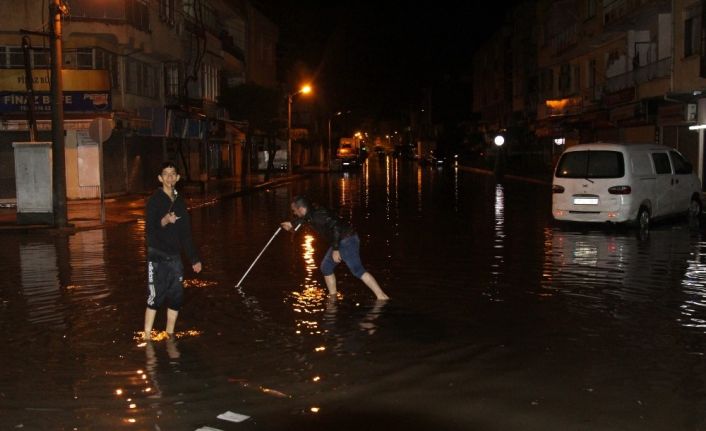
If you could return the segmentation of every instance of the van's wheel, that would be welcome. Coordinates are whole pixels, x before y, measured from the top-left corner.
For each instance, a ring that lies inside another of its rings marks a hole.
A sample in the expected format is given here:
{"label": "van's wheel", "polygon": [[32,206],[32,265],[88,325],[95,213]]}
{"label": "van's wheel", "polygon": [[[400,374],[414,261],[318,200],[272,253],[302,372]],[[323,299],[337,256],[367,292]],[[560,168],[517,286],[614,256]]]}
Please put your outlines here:
{"label": "van's wheel", "polygon": [[701,215],[702,211],[702,205],[699,199],[697,198],[692,198],[689,208],[688,213],[690,219],[699,219]]}
{"label": "van's wheel", "polygon": [[643,230],[649,229],[650,224],[651,220],[649,209],[645,207],[641,207],[638,212],[637,218],[636,220],[636,224],[639,229]]}

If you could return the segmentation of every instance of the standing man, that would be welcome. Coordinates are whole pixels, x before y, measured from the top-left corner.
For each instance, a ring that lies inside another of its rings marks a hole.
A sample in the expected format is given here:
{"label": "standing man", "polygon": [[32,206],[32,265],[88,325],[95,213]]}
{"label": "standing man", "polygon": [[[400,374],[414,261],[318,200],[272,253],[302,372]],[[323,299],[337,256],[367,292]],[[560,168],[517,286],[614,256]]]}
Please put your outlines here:
{"label": "standing man", "polygon": [[352,274],[364,282],[373,292],[379,300],[388,300],[389,298],[382,290],[373,276],[363,268],[359,252],[360,243],[358,235],[352,227],[331,214],[329,210],[316,206],[312,206],[305,197],[297,196],[291,203],[291,210],[295,216],[294,220],[281,223],[282,228],[288,231],[302,224],[308,224],[316,231],[318,235],[324,238],[331,244],[320,266],[330,295],[335,295],[337,291],[334,269],[341,261],[345,262]]}
{"label": "standing man", "polygon": [[150,340],[155,317],[158,308],[166,301],[168,302],[166,331],[169,336],[173,337],[175,325],[183,300],[183,266],[180,255],[183,248],[190,261],[194,272],[199,273],[203,267],[192,241],[190,219],[185,203],[178,195],[174,187],[180,177],[173,162],[165,162],[162,166],[157,178],[162,185],[149,199],[146,209],[146,232],[148,252],[148,295],[144,326],[144,339]]}

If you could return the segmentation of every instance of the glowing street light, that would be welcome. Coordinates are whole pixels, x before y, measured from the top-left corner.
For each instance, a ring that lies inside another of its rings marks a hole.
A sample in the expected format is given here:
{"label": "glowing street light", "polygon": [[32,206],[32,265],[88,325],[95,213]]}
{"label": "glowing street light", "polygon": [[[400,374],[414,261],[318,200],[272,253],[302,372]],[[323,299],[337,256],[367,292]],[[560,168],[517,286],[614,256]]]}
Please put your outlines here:
{"label": "glowing street light", "polygon": [[287,137],[288,146],[287,147],[287,162],[288,174],[291,175],[292,173],[292,151],[291,128],[291,116],[293,97],[299,94],[307,94],[311,93],[312,89],[311,85],[306,84],[297,91],[293,93],[287,94],[288,108]]}
{"label": "glowing street light", "polygon": [[505,141],[503,136],[502,135],[498,135],[494,138],[494,142],[497,147],[501,147],[504,143]]}

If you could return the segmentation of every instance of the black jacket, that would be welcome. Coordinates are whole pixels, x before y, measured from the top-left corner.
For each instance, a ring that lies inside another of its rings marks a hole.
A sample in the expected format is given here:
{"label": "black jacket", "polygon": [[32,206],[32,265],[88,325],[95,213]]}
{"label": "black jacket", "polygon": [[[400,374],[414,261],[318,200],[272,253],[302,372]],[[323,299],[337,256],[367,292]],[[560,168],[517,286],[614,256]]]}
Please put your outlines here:
{"label": "black jacket", "polygon": [[[201,261],[192,241],[190,217],[184,200],[178,195],[173,203],[161,187],[150,197],[146,207],[146,233],[148,249],[156,249],[156,251],[149,252],[151,260],[159,261],[161,255],[179,256],[183,248],[192,265]],[[170,223],[163,227],[160,220],[170,211],[175,213],[179,218],[174,224]]]}
{"label": "black jacket", "polygon": [[324,237],[335,251],[339,249],[340,240],[348,236],[355,234],[355,232],[351,225],[341,220],[325,208],[313,206],[308,209],[307,214],[303,217],[292,220],[293,227],[303,224],[308,224],[320,235]]}

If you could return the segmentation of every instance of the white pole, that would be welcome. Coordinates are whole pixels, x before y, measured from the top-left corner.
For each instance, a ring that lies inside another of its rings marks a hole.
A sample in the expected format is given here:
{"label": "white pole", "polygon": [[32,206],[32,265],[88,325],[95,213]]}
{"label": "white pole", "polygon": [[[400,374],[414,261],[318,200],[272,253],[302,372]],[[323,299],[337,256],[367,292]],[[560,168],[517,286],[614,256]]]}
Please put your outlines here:
{"label": "white pole", "polygon": [[699,134],[698,157],[698,175],[701,182],[701,187],[703,191],[703,179],[704,181],[703,172],[703,168],[704,146],[704,130],[699,128]]}
{"label": "white pole", "polygon": [[[245,273],[235,287],[238,288],[242,285],[241,284],[251,270],[259,259],[270,244],[282,229],[280,226],[275,232],[267,243],[261,251],[257,256]],[[301,225],[300,223],[294,230],[296,231]]]}

